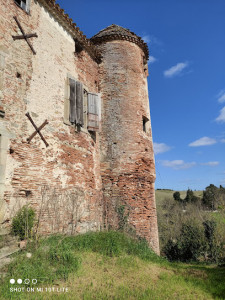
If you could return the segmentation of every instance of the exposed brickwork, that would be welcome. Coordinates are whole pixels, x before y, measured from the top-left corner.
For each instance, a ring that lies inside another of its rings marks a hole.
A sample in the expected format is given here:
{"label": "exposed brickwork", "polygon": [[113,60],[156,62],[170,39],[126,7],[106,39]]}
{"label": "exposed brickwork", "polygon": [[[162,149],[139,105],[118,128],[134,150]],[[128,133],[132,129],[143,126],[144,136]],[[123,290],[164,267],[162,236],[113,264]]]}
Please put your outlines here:
{"label": "exposed brickwork", "polygon": [[[142,58],[148,54],[148,50],[142,40],[132,33],[132,40],[127,42],[126,38],[115,40],[102,40],[95,46],[87,39],[64,13],[50,0],[31,1],[30,16],[11,0],[0,2],[0,106],[5,115],[0,120],[0,133],[4,131],[6,141],[4,145],[5,156],[4,175],[4,196],[1,201],[0,221],[10,220],[17,210],[24,204],[30,204],[36,209],[39,222],[38,226],[41,233],[62,232],[72,234],[112,227],[117,229],[121,221],[117,210],[123,206],[128,217],[128,224],[140,237],[144,237],[158,254],[158,236],[154,192],[155,170],[150,121],[146,123],[146,132],[143,131],[143,117],[150,118],[146,74]],[[65,105],[68,89],[68,77],[72,77],[83,83],[85,89],[93,93],[101,93],[102,102],[102,115],[99,133],[93,134],[84,129],[80,131],[65,121]],[[12,35],[21,35],[13,16],[18,18],[26,34],[37,33],[38,37],[29,39],[37,54],[33,54],[24,39],[13,41]],[[41,131],[49,145],[47,148],[38,134],[28,143],[26,139],[34,132],[33,126],[25,115],[28,111],[38,127],[47,119],[48,123]],[[75,38],[84,49],[75,53]],[[99,65],[99,52],[102,56],[102,61]],[[0,198],[3,184],[0,181]]]}
{"label": "exposed brickwork", "polygon": [[100,69],[100,86],[102,94],[103,109],[102,110],[104,122],[102,123],[101,142],[101,163],[106,221],[108,226],[118,227],[118,207],[124,204],[129,213],[128,221],[138,235],[146,238],[154,249],[158,252],[158,238],[156,212],[154,192],[155,170],[152,143],[150,121],[148,122],[147,132],[143,132],[143,117],[149,118],[149,108],[146,76],[144,71],[143,62],[143,52],[137,45],[124,41],[109,41],[99,46],[103,57]]}

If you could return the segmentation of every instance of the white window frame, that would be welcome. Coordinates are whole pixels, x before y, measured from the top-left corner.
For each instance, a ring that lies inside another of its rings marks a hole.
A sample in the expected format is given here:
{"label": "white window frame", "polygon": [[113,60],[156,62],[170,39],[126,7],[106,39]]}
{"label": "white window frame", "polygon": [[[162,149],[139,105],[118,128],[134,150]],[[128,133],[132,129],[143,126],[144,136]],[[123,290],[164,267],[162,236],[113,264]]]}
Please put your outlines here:
{"label": "white window frame", "polygon": [[29,14],[30,12],[30,6],[31,0],[20,0],[20,3],[18,3],[18,2],[14,0],[15,3],[23,10]]}

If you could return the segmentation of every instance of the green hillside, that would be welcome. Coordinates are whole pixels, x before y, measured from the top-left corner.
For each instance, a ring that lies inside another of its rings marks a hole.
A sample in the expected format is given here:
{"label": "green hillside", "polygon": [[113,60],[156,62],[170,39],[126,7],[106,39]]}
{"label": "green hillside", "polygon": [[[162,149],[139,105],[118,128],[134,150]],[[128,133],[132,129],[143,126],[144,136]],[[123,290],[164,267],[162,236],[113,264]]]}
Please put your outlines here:
{"label": "green hillside", "polygon": [[[160,205],[162,201],[166,198],[171,199],[173,199],[173,195],[175,191],[167,189],[163,189],[161,190],[157,190],[155,191],[156,197],[156,203]],[[194,194],[198,197],[202,197],[203,193],[203,191],[194,191]],[[181,198],[185,198],[186,194],[186,191],[180,191]]]}

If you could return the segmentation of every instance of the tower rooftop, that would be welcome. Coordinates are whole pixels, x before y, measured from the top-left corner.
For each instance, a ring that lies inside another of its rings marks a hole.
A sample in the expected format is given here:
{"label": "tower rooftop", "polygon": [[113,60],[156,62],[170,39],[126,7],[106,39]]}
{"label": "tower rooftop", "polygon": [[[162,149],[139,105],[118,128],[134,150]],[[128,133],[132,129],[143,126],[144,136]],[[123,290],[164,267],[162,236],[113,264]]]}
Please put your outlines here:
{"label": "tower rooftop", "polygon": [[126,40],[136,44],[142,49],[145,54],[146,59],[150,58],[149,57],[149,52],[147,44],[143,41],[141,37],[137,36],[134,32],[132,32],[128,29],[127,29],[115,24],[113,24],[100,31],[90,39],[93,44],[100,44],[104,42],[115,40]]}

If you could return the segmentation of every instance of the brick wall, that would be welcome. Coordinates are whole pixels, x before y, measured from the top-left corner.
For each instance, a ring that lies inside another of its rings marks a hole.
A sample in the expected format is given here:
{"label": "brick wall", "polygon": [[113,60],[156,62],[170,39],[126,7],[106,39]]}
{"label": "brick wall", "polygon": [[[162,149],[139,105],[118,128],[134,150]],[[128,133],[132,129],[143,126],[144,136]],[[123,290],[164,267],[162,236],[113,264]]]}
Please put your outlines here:
{"label": "brick wall", "polygon": [[[72,234],[99,230],[103,228],[117,228],[129,230],[146,239],[156,252],[159,253],[157,224],[154,191],[155,169],[152,143],[146,72],[143,60],[143,50],[136,44],[126,41],[115,41],[104,43],[98,47],[102,54],[102,63],[98,65],[94,59],[85,50],[75,53],[75,43],[70,31],[58,23],[59,16],[54,15],[40,4],[45,1],[31,1],[30,14],[18,7],[13,0],[0,3],[0,108],[5,111],[5,118],[0,117],[0,134],[4,135],[4,147],[0,147],[0,157],[4,157],[4,163],[0,161],[0,166],[4,173],[0,178],[0,222],[10,220],[19,208],[28,203],[37,211],[39,232],[45,234],[60,232]],[[69,124],[65,105],[68,100],[68,77],[70,77],[82,82],[86,90],[93,93],[102,93],[102,119],[99,132],[94,135],[84,129],[80,130]],[[41,131],[50,147],[45,145],[38,134],[28,144],[27,139],[34,131],[32,124],[25,115],[28,111],[38,127],[47,119],[48,123]],[[14,41],[12,35],[21,35],[21,33],[13,17],[16,15],[26,34],[37,33],[38,37],[29,39],[36,52],[35,56],[24,39]],[[147,121],[143,131],[143,120]]]}
{"label": "brick wall", "polygon": [[[128,218],[128,227],[136,232],[136,234],[146,239],[156,252],[159,252],[156,209],[155,202],[154,186],[155,176],[155,170],[152,139],[146,74],[144,70],[143,60],[144,52],[136,45],[127,41],[112,41],[104,43],[99,46],[103,57],[102,63],[100,67],[100,86],[102,94],[102,102],[103,106],[102,110],[103,120],[101,136],[101,166],[102,174],[106,224],[109,227],[117,228],[121,226],[124,218]],[[150,119],[146,124],[145,132],[143,129],[143,117]]]}

